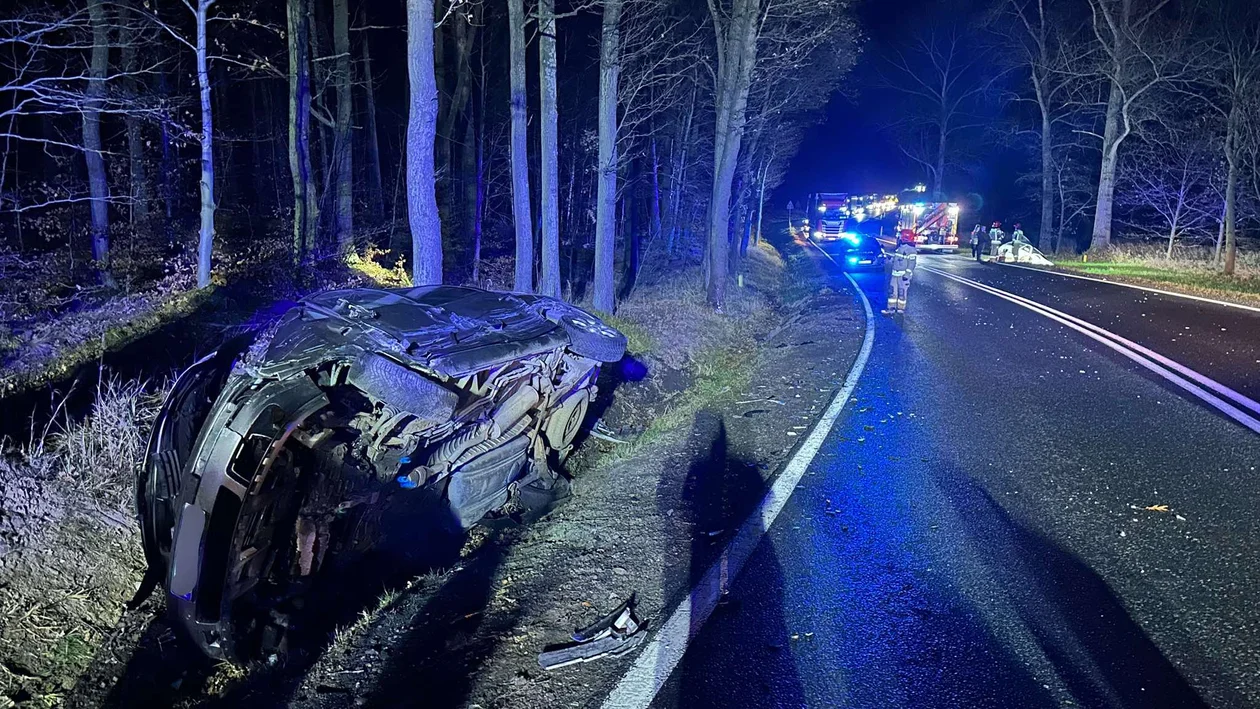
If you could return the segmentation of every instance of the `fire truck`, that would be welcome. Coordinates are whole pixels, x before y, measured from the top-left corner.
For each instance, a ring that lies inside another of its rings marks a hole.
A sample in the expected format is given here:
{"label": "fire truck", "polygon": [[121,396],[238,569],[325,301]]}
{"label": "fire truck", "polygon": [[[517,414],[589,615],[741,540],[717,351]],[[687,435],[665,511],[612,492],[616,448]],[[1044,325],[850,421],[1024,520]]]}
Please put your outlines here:
{"label": "fire truck", "polygon": [[925,251],[958,251],[958,228],[960,209],[958,204],[953,202],[911,202],[899,204],[898,225],[898,233],[903,233],[908,230],[913,233],[918,249]]}

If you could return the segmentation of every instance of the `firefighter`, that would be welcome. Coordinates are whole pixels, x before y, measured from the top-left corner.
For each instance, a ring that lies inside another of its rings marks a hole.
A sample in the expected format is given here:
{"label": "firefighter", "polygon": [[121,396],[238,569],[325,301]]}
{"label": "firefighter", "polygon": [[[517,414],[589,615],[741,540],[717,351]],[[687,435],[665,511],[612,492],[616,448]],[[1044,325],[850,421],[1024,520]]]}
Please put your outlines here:
{"label": "firefighter", "polygon": [[1011,236],[1011,241],[1015,243],[1029,243],[1021,227],[1020,223],[1017,222],[1013,224],[1013,230]]}
{"label": "firefighter", "polygon": [[981,223],[976,223],[970,236],[970,244],[973,258],[979,262],[982,251],[981,244],[987,240],[985,230]]}
{"label": "firefighter", "polygon": [[917,261],[917,250],[915,246],[915,238],[912,230],[906,229],[901,232],[899,243],[889,259],[892,265],[887,306],[882,312],[887,315],[905,312],[908,290]]}
{"label": "firefighter", "polygon": [[989,232],[990,250],[991,260],[996,260],[999,248],[1006,238],[1006,233],[1002,230],[1000,221],[995,221]]}

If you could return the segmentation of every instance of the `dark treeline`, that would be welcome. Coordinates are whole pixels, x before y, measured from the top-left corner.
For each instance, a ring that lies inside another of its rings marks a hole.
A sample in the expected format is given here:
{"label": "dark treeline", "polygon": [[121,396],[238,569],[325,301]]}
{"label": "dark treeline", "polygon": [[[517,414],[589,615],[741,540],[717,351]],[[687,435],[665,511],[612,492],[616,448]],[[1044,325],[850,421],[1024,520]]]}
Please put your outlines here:
{"label": "dark treeline", "polygon": [[[1239,238],[1260,234],[1260,71],[1260,3],[1241,0],[994,0],[986,3],[959,3],[931,17],[901,45],[875,49],[873,93],[886,98],[887,122],[908,162],[919,167],[934,191],[953,194],[982,175],[991,177],[1003,160],[1023,165],[1017,199],[1027,206],[1025,226],[1044,251],[1070,244],[1105,250],[1116,235],[1159,241],[1170,257],[1181,244],[1206,247],[1214,264],[1227,275],[1235,272]],[[970,4],[970,12],[953,12]]]}
{"label": "dark treeline", "polygon": [[720,307],[743,250],[760,235],[765,194],[779,183],[803,133],[857,58],[858,37],[847,0],[610,0],[582,3],[548,0],[416,0],[382,3],[359,0],[78,0],[8,4],[0,21],[0,226],[6,311],[33,307],[33,292],[112,294],[154,287],[198,287],[239,277],[239,264],[267,263],[293,275],[366,254],[410,274],[415,283],[468,282],[589,300],[606,312],[645,274],[671,265],[702,264],[710,303]]}

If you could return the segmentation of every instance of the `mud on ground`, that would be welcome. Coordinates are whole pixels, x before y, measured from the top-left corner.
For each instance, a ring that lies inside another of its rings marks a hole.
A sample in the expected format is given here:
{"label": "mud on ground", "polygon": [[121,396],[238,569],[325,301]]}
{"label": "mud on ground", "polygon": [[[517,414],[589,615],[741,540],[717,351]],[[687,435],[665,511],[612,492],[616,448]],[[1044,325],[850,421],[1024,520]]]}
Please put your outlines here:
{"label": "mud on ground", "polygon": [[[593,621],[637,591],[639,616],[659,624],[685,594],[763,495],[768,483],[833,397],[855,357],[864,333],[861,306],[846,288],[828,283],[812,258],[787,241],[782,260],[770,251],[752,255],[750,287],[732,298],[731,314],[710,321],[697,289],[660,292],[639,312],[629,303],[620,315],[642,324],[655,338],[679,337],[660,309],[677,321],[695,315],[695,331],[640,359],[645,372],[634,365],[604,374],[602,422],[625,445],[588,436],[567,466],[574,475],[574,496],[548,516],[530,524],[477,528],[446,564],[425,575],[364,590],[347,580],[347,603],[329,605],[339,627],[324,646],[273,665],[189,669],[191,659],[179,653],[155,603],[125,615],[66,701],[71,706],[316,706],[536,707],[597,706],[631,659],[609,659],[548,672],[538,668],[537,653],[547,644],[565,641],[572,629]],[[650,332],[655,321],[669,332]]]}

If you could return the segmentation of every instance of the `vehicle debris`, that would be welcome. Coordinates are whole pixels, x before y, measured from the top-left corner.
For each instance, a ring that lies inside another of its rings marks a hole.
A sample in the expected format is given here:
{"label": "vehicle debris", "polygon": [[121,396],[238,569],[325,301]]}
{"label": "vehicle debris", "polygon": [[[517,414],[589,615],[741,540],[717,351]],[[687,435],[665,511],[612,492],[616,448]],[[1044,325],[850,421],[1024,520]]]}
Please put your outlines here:
{"label": "vehicle debris", "polygon": [[572,642],[547,646],[538,656],[539,666],[546,671],[587,662],[601,658],[621,656],[637,647],[646,635],[647,623],[639,620],[634,613],[637,591],[610,613],[591,624],[572,633]]}
{"label": "vehicle debris", "polygon": [[[424,286],[406,289],[346,289],[321,292],[302,300],[272,325],[197,362],[178,378],[159,414],[137,482],[137,501],[149,571],[136,603],[161,581],[168,591],[167,608],[181,634],[212,660],[246,660],[283,652],[304,596],[316,577],[340,574],[353,559],[379,546],[401,508],[422,513],[433,528],[462,534],[483,521],[543,509],[568,495],[569,481],[559,468],[570,453],[594,398],[600,366],[623,357],[626,337],[590,314],[556,299],[451,286]],[[424,544],[410,531],[395,533],[404,544]]]}
{"label": "vehicle debris", "polygon": [[596,421],[590,430],[590,435],[598,439],[612,443],[626,445],[630,442],[619,438],[612,435],[613,431],[606,426],[601,419]]}

